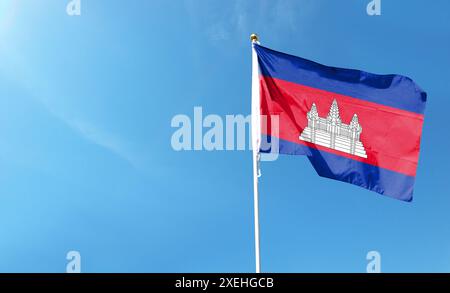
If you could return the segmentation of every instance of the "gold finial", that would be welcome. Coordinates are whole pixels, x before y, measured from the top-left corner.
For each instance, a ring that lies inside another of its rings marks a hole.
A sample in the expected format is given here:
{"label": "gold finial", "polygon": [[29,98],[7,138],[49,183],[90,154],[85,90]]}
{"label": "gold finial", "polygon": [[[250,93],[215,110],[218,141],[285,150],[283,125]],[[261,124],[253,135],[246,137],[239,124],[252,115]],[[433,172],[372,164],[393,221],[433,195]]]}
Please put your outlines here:
{"label": "gold finial", "polygon": [[252,35],[251,33],[250,39],[252,43],[254,42],[258,42],[258,35],[253,33]]}

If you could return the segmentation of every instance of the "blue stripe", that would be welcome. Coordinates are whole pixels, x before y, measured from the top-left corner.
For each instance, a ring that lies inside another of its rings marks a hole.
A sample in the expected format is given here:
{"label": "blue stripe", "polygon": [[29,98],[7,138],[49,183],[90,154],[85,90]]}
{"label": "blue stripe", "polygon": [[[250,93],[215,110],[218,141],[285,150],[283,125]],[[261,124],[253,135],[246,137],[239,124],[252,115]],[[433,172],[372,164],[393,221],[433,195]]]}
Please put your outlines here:
{"label": "blue stripe", "polygon": [[[291,142],[284,140],[279,140],[279,153],[291,155],[306,155],[315,169],[319,176],[346,182],[353,184],[384,195],[408,202],[412,201],[415,177],[406,175],[372,165],[357,161],[334,154],[308,147],[304,145]],[[271,142],[271,137],[263,136],[263,141]],[[260,151],[268,153],[270,149]]]}
{"label": "blue stripe", "polygon": [[279,79],[348,96],[416,113],[423,114],[424,112],[427,95],[414,81],[407,77],[399,75],[378,75],[358,70],[330,67],[323,65],[298,57],[278,52],[258,45],[254,45],[258,55],[261,74],[265,76]]}

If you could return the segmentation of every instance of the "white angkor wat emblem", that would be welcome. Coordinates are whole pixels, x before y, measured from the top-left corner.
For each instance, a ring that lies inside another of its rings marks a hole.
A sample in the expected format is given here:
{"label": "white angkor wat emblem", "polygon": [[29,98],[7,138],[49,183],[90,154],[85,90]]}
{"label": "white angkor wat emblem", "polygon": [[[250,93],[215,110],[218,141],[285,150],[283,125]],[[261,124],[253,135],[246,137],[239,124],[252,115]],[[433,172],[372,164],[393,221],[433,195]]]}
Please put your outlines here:
{"label": "white angkor wat emblem", "polygon": [[342,123],[339,113],[338,105],[336,100],[333,100],[328,116],[325,118],[319,117],[315,103],[313,103],[309,112],[307,113],[308,125],[303,131],[299,137],[299,139],[305,141],[361,157],[367,158],[367,155],[363,145],[359,138],[363,128],[359,125],[357,113],[355,114],[349,124]]}

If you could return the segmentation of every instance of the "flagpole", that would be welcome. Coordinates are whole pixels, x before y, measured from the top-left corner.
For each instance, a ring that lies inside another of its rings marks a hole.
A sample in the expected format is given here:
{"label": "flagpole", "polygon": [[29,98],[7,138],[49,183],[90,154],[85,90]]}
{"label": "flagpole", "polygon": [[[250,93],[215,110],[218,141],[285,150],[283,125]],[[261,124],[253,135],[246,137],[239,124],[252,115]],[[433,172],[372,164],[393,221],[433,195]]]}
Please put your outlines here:
{"label": "flagpole", "polygon": [[259,73],[258,58],[254,46],[255,44],[259,44],[257,35],[253,33],[250,37],[252,44],[252,116],[252,144],[253,166],[253,178],[254,200],[254,221],[255,243],[255,255],[256,273],[260,273],[261,270],[260,257],[259,216],[259,197],[258,188],[259,166],[259,156],[261,131],[260,130],[260,103],[259,80]]}

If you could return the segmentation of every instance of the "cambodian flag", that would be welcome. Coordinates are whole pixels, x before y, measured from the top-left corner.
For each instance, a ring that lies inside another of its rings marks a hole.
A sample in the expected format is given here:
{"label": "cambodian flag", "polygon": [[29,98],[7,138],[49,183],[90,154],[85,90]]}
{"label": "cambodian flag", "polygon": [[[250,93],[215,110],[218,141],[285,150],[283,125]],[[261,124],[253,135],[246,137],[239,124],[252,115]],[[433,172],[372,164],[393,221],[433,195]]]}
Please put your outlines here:
{"label": "cambodian flag", "polygon": [[425,106],[427,97],[426,93],[408,77],[397,75],[379,75],[356,70],[329,67],[301,58],[271,50],[255,43],[254,48],[258,57],[259,73],[260,112],[262,116],[278,115],[279,119],[279,129],[274,130],[274,125],[261,123],[261,136],[269,141],[278,140],[280,154],[306,155],[319,175],[325,177],[354,184],[387,196],[406,201],[411,201],[417,168]]}

